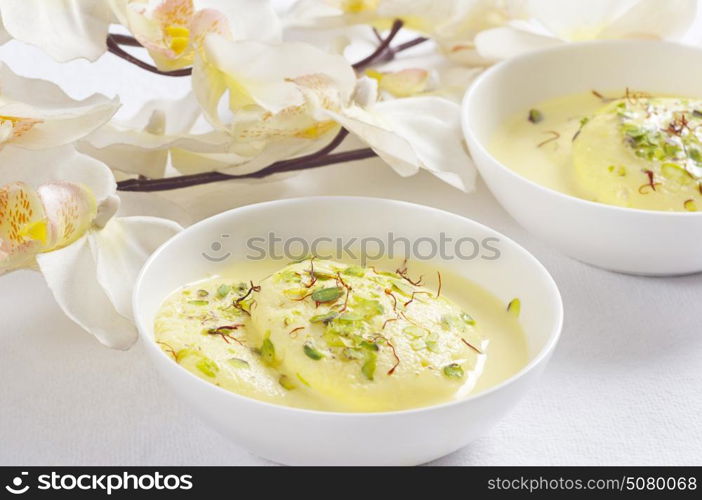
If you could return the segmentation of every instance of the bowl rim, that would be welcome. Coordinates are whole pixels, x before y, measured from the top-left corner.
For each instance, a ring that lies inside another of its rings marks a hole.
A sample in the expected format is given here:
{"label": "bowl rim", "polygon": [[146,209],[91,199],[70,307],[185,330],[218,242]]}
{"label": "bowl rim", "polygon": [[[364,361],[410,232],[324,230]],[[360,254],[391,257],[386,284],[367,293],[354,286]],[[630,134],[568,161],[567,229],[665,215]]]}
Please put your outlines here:
{"label": "bowl rim", "polygon": [[544,195],[554,196],[570,202],[597,209],[606,210],[622,213],[641,214],[645,216],[678,218],[683,217],[693,218],[702,216],[702,211],[690,212],[640,209],[607,204],[588,200],[542,185],[520,174],[506,166],[494,156],[477,136],[474,130],[479,127],[479,123],[471,123],[470,117],[470,103],[474,101],[487,80],[516,64],[556,53],[586,50],[593,48],[603,47],[617,48],[651,44],[664,45],[671,49],[680,48],[697,52],[702,56],[702,48],[676,42],[657,40],[645,40],[594,40],[579,42],[572,42],[530,51],[512,58],[501,61],[479,75],[466,91],[461,103],[461,123],[464,137],[467,143],[473,145],[503,171],[520,181],[529,185]]}
{"label": "bowl rim", "polygon": [[155,250],[149,257],[140,271],[134,286],[132,297],[132,306],[135,324],[140,337],[152,353],[162,357],[163,362],[173,363],[169,356],[158,347],[155,341],[148,333],[139,302],[139,298],[144,278],[153,264],[168,247],[176,242],[188,237],[191,229],[208,225],[236,214],[248,211],[281,208],[294,204],[314,202],[329,202],[333,200],[343,200],[351,202],[367,202],[388,204],[416,208],[451,218],[458,218],[474,225],[479,229],[498,236],[512,246],[525,257],[529,265],[534,265],[545,278],[547,287],[551,288],[555,308],[554,327],[549,333],[544,345],[529,362],[513,375],[499,383],[479,393],[443,403],[410,409],[378,412],[345,412],[308,409],[289,406],[259,400],[233,392],[206,381],[181,367],[176,367],[186,375],[192,377],[197,385],[206,390],[215,390],[244,402],[272,407],[280,411],[319,417],[368,418],[387,418],[436,411],[463,404],[486,397],[511,385],[548,360],[559,340],[563,329],[564,309],[561,293],[554,279],[544,265],[526,249],[507,236],[477,221],[448,211],[425,205],[390,198],[359,196],[330,196],[321,195],[280,199],[244,205],[213,215],[187,227],[170,238]]}

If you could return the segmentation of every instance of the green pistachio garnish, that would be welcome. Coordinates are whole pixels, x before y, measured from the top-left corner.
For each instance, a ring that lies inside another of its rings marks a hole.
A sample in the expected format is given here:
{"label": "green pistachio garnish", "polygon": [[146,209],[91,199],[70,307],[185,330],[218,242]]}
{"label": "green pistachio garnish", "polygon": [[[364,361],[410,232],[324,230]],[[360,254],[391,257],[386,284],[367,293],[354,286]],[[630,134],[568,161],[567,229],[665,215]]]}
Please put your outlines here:
{"label": "green pistachio garnish", "polygon": [[331,302],[337,300],[341,296],[343,292],[343,288],[339,287],[331,287],[317,290],[312,293],[311,297],[314,302],[322,303]]}
{"label": "green pistachio garnish", "polygon": [[296,386],[292,380],[287,375],[283,374],[279,377],[278,381],[279,383],[284,389],[289,390],[296,388]]}
{"label": "green pistachio garnish", "polygon": [[435,340],[426,340],[425,345],[426,343],[426,348],[431,352],[435,353],[439,353],[439,349],[438,344]]}
{"label": "green pistachio garnish", "polygon": [[362,366],[361,370],[363,374],[368,380],[373,381],[374,379],[374,374],[376,370],[377,364],[377,354],[374,352],[367,353],[366,360]]}
{"label": "green pistachio garnish", "polygon": [[544,119],[543,113],[536,109],[530,109],[528,115],[528,121],[534,124],[536,124],[540,122]]}
{"label": "green pistachio garnish", "polygon": [[680,185],[693,183],[694,179],[691,174],[682,167],[674,163],[668,163],[670,162],[661,164],[661,174],[668,179]]}
{"label": "green pistachio garnish", "polygon": [[326,313],[313,316],[310,318],[310,322],[315,323],[322,322],[320,323],[328,324],[338,316],[338,313],[335,311],[330,311]]}
{"label": "green pistachio garnish", "polygon": [[319,360],[324,357],[322,353],[314,347],[314,345],[310,342],[306,342],[303,346],[303,350],[306,355],[310,358],[314,360]]}
{"label": "green pistachio garnish", "polygon": [[336,275],[332,273],[324,271],[315,270],[313,273],[314,277],[322,281],[334,279],[336,278]]}
{"label": "green pistachio garnish", "polygon": [[188,304],[199,306],[204,306],[209,304],[209,301],[205,300],[190,300],[189,299]]}
{"label": "green pistachio garnish", "polygon": [[195,366],[198,370],[207,376],[214,378],[219,370],[218,364],[211,359],[204,357],[198,361]]}
{"label": "green pistachio garnish", "polygon": [[516,299],[511,300],[508,305],[507,307],[507,311],[517,317],[519,316],[521,309],[521,302],[519,298],[514,298]]}
{"label": "green pistachio garnish", "polygon": [[300,373],[296,373],[296,376],[300,382],[302,382],[305,386],[310,387],[311,387],[309,383]]}
{"label": "green pistachio garnish", "polygon": [[417,338],[422,337],[426,333],[423,329],[419,327],[414,325],[409,325],[411,326],[408,326],[403,329],[403,333],[404,333],[413,338]]}
{"label": "green pistachio garnish", "polygon": [[460,313],[459,318],[465,323],[470,326],[472,326],[476,323],[473,317],[468,314],[464,312]]}
{"label": "green pistachio garnish", "polygon": [[240,358],[234,357],[232,357],[227,360],[232,366],[239,369],[244,368],[249,368],[249,363],[245,360]]}
{"label": "green pistachio garnish", "polygon": [[362,340],[359,344],[361,348],[362,347],[370,351],[377,351],[380,349],[379,348],[377,343],[364,340]]}
{"label": "green pistachio garnish", "polygon": [[416,351],[424,349],[426,346],[425,340],[421,339],[418,338],[413,340],[410,344],[411,348]]}
{"label": "green pistachio garnish", "polygon": [[365,269],[359,266],[350,266],[345,269],[345,270],[341,272],[346,275],[354,276],[359,277],[363,277],[365,274]]}
{"label": "green pistachio garnish", "polygon": [[413,291],[412,287],[404,281],[395,279],[391,281],[392,287],[397,291],[403,295],[407,297],[411,296]]}
{"label": "green pistachio garnish", "polygon": [[362,316],[362,319],[369,319],[372,317],[383,314],[384,310],[383,306],[379,301],[371,299],[367,299],[358,296],[354,296],[353,305],[354,312]]}
{"label": "green pistachio garnish", "polygon": [[338,321],[349,322],[360,321],[364,319],[364,316],[354,311],[346,311],[338,316]]}
{"label": "green pistachio garnish", "polygon": [[443,370],[444,375],[450,378],[464,378],[464,370],[459,364],[455,363],[450,364],[445,366]]}
{"label": "green pistachio garnish", "polygon": [[261,358],[263,363],[268,366],[273,366],[277,365],[277,361],[275,357],[275,347],[270,338],[266,337],[263,341],[260,351]]}
{"label": "green pistachio garnish", "polygon": [[354,360],[363,359],[364,355],[360,349],[351,347],[347,347],[343,349],[342,354],[346,360]]}
{"label": "green pistachio garnish", "polygon": [[698,211],[697,210],[697,206],[694,200],[690,199],[689,199],[685,201],[683,205],[686,210],[692,212]]}
{"label": "green pistachio garnish", "polygon": [[208,290],[200,289],[198,290],[197,291],[197,295],[200,297],[207,297],[209,294]]}
{"label": "green pistachio garnish", "polygon": [[217,290],[217,294],[218,298],[223,298],[227,296],[231,290],[231,286],[229,285],[223,284],[219,286]]}

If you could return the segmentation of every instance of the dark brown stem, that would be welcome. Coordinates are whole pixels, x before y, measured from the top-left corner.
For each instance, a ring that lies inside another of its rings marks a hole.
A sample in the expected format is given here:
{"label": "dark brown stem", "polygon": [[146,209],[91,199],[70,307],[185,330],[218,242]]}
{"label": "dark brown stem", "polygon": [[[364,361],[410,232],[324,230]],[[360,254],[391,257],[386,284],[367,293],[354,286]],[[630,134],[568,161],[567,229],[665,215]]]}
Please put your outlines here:
{"label": "dark brown stem", "polygon": [[379,59],[386,55],[390,45],[401,29],[404,23],[401,19],[396,19],[393,24],[389,33],[376,48],[375,51],[370,54],[365,58],[357,62],[352,65],[355,70],[359,71],[371,65]]}
{"label": "dark brown stem", "polygon": [[375,152],[369,148],[360,149],[331,154],[343,141],[349,132],[342,128],[335,138],[326,146],[315,153],[297,158],[276,162],[261,170],[245,174],[226,174],[219,172],[210,172],[157,179],[147,179],[135,178],[117,182],[118,189],[122,191],[138,191],[145,192],[169,190],[226,180],[239,179],[253,179],[266,177],[273,174],[309,169],[334,164],[369,158],[375,156]]}
{"label": "dark brown stem", "polygon": [[120,45],[136,47],[142,47],[142,44],[132,36],[121,34],[110,34],[107,36]]}
{"label": "dark brown stem", "polygon": [[120,47],[117,41],[113,38],[116,35],[109,34],[106,41],[108,51],[133,64],[141,68],[154,73],[166,76],[179,77],[192,75],[192,68],[186,68],[170,71],[161,71],[156,67],[141,60],[133,56]]}

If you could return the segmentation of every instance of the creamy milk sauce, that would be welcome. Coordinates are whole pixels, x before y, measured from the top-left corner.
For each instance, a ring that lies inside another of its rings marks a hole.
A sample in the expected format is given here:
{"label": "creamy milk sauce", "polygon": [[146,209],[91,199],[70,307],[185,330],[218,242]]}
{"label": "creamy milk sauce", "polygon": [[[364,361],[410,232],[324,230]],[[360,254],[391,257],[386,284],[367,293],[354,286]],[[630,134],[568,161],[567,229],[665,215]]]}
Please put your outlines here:
{"label": "creamy milk sauce", "polygon": [[[406,276],[414,283],[419,275],[424,275],[424,286],[415,286],[400,276],[384,273],[402,266],[396,261],[375,262],[372,268],[361,268],[350,263],[315,260],[315,273],[320,276],[310,287],[310,260],[288,266],[271,260],[237,262],[222,276],[214,276],[176,290],[164,302],[155,320],[155,337],[161,348],[183,367],[207,381],[245,396],[283,405],[331,411],[391,411],[437,404],[481,392],[507,379],[524,367],[528,360],[528,349],[516,313],[475,283],[441,270],[441,294],[437,299],[438,277],[436,267],[423,262],[409,262]],[[331,296],[314,295],[329,302],[315,303],[311,291],[338,288]],[[353,289],[346,302],[347,287]],[[231,305],[243,296],[235,308]]]}

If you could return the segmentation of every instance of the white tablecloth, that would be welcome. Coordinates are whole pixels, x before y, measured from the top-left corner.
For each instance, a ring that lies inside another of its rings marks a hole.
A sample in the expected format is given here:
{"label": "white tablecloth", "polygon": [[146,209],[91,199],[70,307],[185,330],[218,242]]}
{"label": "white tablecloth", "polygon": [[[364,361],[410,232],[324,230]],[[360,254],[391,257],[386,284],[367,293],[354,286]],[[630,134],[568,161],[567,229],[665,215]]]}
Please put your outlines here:
{"label": "white tablecloth", "polygon": [[[534,253],[554,275],[565,301],[566,317],[562,340],[539,386],[487,436],[436,463],[444,465],[637,464],[702,464],[702,275],[659,279],[618,275],[583,265],[551,250],[521,229],[499,206],[481,183],[474,194],[466,195],[425,174],[403,180],[378,160],[324,168],[279,180],[249,184],[223,183],[167,195],[184,203],[188,213],[197,219],[219,210],[258,201],[315,194],[364,195],[402,199],[438,207],[478,220],[510,236]],[[38,273],[18,272],[0,278],[0,464],[93,465],[152,465],[263,464],[268,463],[222,438],[204,424],[161,383],[139,344],[127,352],[108,350],[62,315]],[[0,58],[21,74],[55,80],[77,99],[98,91],[122,96],[125,107],[119,114],[127,117],[147,98],[183,95],[187,89],[187,80],[161,77],[143,72],[108,54],[94,65],[80,61],[60,66],[32,48],[12,42],[0,48]]]}

